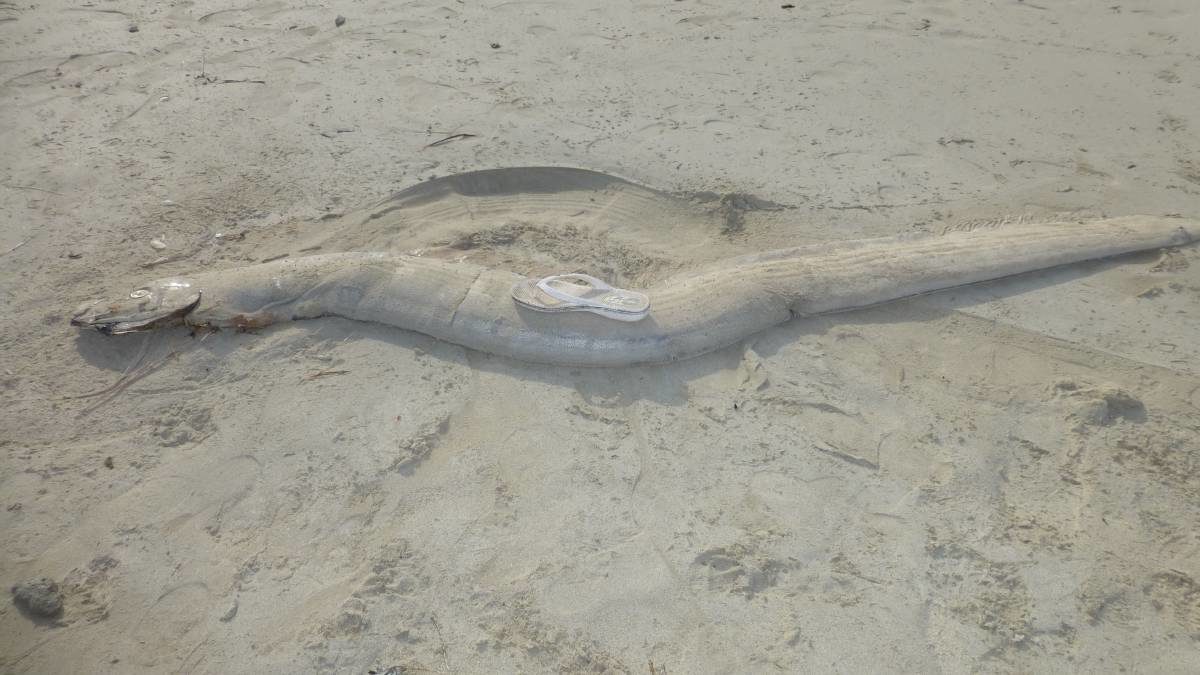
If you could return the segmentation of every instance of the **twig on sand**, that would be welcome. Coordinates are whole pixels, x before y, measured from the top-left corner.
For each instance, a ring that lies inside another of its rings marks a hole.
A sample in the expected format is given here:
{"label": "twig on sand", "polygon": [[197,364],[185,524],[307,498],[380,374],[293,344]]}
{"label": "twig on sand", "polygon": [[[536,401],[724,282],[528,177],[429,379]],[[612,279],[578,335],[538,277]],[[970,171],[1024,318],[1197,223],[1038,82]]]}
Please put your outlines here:
{"label": "twig on sand", "polygon": [[[113,53],[135,55],[134,52],[126,50],[106,50],[102,51],[89,53],[77,53],[71,54],[65,59],[52,68],[57,75],[61,75],[60,68],[68,62],[78,58],[97,56]],[[7,79],[0,83],[0,87],[6,86],[19,79],[42,72],[50,71],[52,69],[48,67],[46,68],[41,68],[14,76]]]}
{"label": "twig on sand", "polygon": [[0,183],[2,185],[11,189],[21,189],[38,191],[60,196],[63,194],[56,191],[29,185],[18,185],[7,183]]}
{"label": "twig on sand", "polygon": [[201,81],[202,84],[220,84],[243,83],[249,83],[266,84],[266,81],[262,80],[246,79],[223,79],[202,73],[195,78]]}
{"label": "twig on sand", "polygon": [[449,143],[452,141],[460,141],[464,138],[474,138],[479,135],[476,133],[451,133],[453,134],[427,145],[426,148],[433,148],[445,143]]}
{"label": "twig on sand", "polygon": [[117,14],[127,17],[131,17],[128,13],[120,10],[110,9],[105,9],[86,7],[76,7],[68,8],[64,11],[85,12]]}
{"label": "twig on sand", "polygon": [[448,656],[448,647],[444,638],[442,628],[435,614],[431,614],[430,620],[437,632],[440,645],[439,649],[434,651],[440,652],[447,672],[454,672],[450,667]]}
{"label": "twig on sand", "polygon": [[9,78],[0,83],[0,87],[6,86],[15,81],[28,76],[47,71],[50,69],[48,68],[41,68],[35,70],[20,74]]}
{"label": "twig on sand", "polygon": [[110,129],[114,128],[121,123],[133,117],[139,113],[150,104],[151,101],[158,97],[161,99],[161,94],[156,92],[150,95],[136,108],[122,119],[116,121],[109,125]]}
{"label": "twig on sand", "polygon": [[23,246],[33,239],[30,237],[12,247],[0,255],[6,255],[15,251]]}
{"label": "twig on sand", "polygon": [[187,258],[191,253],[181,253],[176,255],[160,257],[150,261],[139,264],[139,267],[146,269],[160,265],[178,261]]}
{"label": "twig on sand", "polygon": [[253,9],[253,5],[245,7],[232,8],[213,11],[198,17],[197,22],[204,22],[210,18],[217,15],[227,13],[242,12]]}
{"label": "twig on sand", "polygon": [[828,442],[812,444],[814,449],[849,463],[874,470],[879,470],[879,464],[852,454],[841,449]]}
{"label": "twig on sand", "polygon": [[303,377],[303,381],[310,381],[321,377],[348,374],[350,370],[322,370],[320,371],[316,371],[308,374]]}

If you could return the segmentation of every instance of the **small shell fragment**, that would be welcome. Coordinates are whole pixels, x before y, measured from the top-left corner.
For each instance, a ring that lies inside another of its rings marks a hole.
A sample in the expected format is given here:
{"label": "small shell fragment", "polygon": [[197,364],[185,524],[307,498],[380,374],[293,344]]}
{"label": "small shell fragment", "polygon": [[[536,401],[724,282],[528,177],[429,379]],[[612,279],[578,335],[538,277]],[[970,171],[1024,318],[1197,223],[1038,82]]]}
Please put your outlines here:
{"label": "small shell fragment", "polygon": [[166,243],[159,239],[155,238],[150,241],[150,246],[156,250],[163,250],[167,247]]}

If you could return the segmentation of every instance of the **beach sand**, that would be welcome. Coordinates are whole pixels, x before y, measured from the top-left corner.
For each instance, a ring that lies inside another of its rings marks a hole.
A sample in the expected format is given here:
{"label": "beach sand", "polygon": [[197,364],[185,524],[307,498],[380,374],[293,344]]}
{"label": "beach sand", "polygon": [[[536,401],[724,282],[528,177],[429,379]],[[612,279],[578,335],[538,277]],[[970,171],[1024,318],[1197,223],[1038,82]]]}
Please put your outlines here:
{"label": "beach sand", "polygon": [[[640,284],[728,255],[822,241],[1032,220],[1149,214],[1200,217],[1200,7],[1190,0],[1155,0],[1100,8],[1095,2],[769,2],[248,2],[54,1],[0,6],[0,580],[6,587],[43,577],[56,583],[65,607],[53,618],[0,604],[0,670],[7,672],[572,672],[689,673],[826,672],[1186,672],[1200,660],[1200,246],[1124,256],[781,326],[711,355],[668,366],[586,370],[521,364],[384,326],[330,318],[191,338],[184,329],[110,338],[67,325],[75,306],[154,278],[367,245],[425,251],[518,270],[585,271]],[[349,216],[419,182],[470,170],[541,165],[587,167],[708,205],[713,218],[688,230],[636,215],[543,223],[534,209],[363,232]]]}

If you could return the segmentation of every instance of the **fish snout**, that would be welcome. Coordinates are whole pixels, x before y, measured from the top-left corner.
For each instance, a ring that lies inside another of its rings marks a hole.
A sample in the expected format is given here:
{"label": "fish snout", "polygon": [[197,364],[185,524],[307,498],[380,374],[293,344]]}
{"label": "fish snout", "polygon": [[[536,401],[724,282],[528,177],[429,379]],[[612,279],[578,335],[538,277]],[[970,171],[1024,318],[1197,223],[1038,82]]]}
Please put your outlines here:
{"label": "fish snout", "polygon": [[106,317],[111,317],[120,310],[115,304],[105,308],[105,300],[96,299],[82,303],[71,313],[70,324],[74,326],[85,327],[94,327],[103,330],[102,326]]}
{"label": "fish snout", "polygon": [[150,294],[142,295],[135,291],[129,299],[114,302],[101,300],[82,303],[71,315],[70,325],[93,328],[108,335],[147,331],[179,323],[200,304],[201,295],[198,291],[177,302],[162,303],[162,298],[153,298]]}

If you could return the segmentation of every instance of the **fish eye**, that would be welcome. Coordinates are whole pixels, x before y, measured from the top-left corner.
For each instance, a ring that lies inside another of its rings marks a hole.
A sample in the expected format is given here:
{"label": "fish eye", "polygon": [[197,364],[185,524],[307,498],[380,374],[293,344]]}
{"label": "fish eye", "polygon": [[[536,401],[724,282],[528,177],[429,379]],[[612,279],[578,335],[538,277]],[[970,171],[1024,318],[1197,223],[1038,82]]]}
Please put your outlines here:
{"label": "fish eye", "polygon": [[148,298],[151,294],[151,290],[144,288],[138,289],[130,293],[130,298],[135,299]]}

